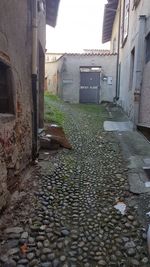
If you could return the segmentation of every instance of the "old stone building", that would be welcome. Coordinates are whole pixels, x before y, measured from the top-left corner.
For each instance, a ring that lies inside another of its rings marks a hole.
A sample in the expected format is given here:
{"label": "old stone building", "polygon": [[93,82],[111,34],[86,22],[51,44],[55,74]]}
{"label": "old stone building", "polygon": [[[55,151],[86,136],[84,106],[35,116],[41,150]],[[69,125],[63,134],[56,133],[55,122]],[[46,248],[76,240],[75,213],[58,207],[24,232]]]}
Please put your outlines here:
{"label": "old stone building", "polygon": [[111,43],[111,52],[117,52],[117,78],[116,99],[119,105],[121,105],[135,125],[142,125],[145,127],[150,127],[150,82],[149,78],[150,68],[150,0],[109,0],[105,7],[103,29],[103,43],[110,41]]}
{"label": "old stone building", "polygon": [[[4,0],[0,2],[0,211],[6,204],[9,197],[9,180],[16,175],[30,162],[32,158],[36,156],[37,148],[37,132],[39,127],[42,127],[43,123],[43,103],[44,81],[45,53],[46,27],[46,23],[55,27],[59,0],[12,0]],[[41,112],[39,113],[39,108]]]}
{"label": "old stone building", "polygon": [[53,61],[46,63],[46,67],[47,89],[48,91],[59,95],[64,101],[75,103],[99,103],[103,101],[113,102],[113,99],[115,95],[116,79],[116,54],[109,51],[102,50],[100,51],[89,51],[86,53],[71,53],[60,55]]}

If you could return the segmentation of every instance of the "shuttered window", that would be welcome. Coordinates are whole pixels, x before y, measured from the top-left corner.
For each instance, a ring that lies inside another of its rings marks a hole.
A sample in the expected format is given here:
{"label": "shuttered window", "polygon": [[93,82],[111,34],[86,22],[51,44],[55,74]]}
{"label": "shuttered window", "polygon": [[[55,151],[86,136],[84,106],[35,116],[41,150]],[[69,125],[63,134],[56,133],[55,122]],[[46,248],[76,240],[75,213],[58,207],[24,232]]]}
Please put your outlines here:
{"label": "shuttered window", "polygon": [[7,65],[0,61],[0,113],[14,113],[13,101],[12,88],[12,81],[11,68]]}
{"label": "shuttered window", "polygon": [[122,44],[124,44],[125,40],[126,40],[128,35],[129,21],[129,13],[130,1],[128,0],[124,0],[123,15],[122,30]]}
{"label": "shuttered window", "polygon": [[141,0],[133,0],[133,10],[135,8],[136,9],[140,1]]}

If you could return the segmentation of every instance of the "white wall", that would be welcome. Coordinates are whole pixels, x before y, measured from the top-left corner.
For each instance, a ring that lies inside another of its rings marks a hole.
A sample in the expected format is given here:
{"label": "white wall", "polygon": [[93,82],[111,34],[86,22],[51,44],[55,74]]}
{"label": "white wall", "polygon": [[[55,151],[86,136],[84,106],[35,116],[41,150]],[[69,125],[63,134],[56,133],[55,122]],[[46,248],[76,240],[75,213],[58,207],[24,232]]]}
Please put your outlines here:
{"label": "white wall", "polygon": [[47,62],[45,65],[45,76],[47,79],[47,88],[48,92],[55,94],[57,94],[59,90],[60,80],[59,82],[60,77],[60,73],[62,64],[63,61],[60,60],[62,59],[58,60],[54,62]]}
{"label": "white wall", "polygon": [[106,81],[102,81],[101,79],[100,96],[100,102],[103,101],[108,101],[112,102],[114,97],[115,97],[116,79],[116,55],[103,56],[97,55],[72,54],[63,56],[64,63],[63,64],[62,81],[63,79],[63,99],[66,101],[74,103],[79,103],[80,78],[80,67],[83,66],[100,66],[102,67],[102,71],[105,76],[111,76],[113,81],[112,85],[108,85]]}
{"label": "white wall", "polygon": [[[120,41],[120,50],[119,63],[121,63],[120,93],[119,104],[122,106],[128,115],[134,122],[138,122],[142,123],[146,122],[146,123],[150,122],[150,82],[149,78],[150,68],[150,64],[145,64],[145,43],[142,48],[142,51],[138,49],[138,43],[141,36],[142,32],[139,31],[140,27],[139,16],[144,15],[147,17],[145,32],[143,34],[143,39],[145,39],[146,35],[150,30],[150,25],[148,17],[150,16],[150,0],[141,0],[137,8],[133,10],[133,1],[130,1],[129,21],[129,25],[128,36],[126,41],[123,46]],[[138,73],[139,69],[138,64],[136,64],[137,60],[140,57],[143,64],[142,72],[143,78],[140,90],[141,90],[141,98],[139,93],[138,99],[135,95],[135,92],[140,88],[137,88]],[[119,21],[118,16],[118,11],[113,26],[111,42],[111,50],[114,37],[118,35],[118,25]],[[132,87],[130,82],[131,76],[130,77],[131,68],[131,52],[134,47],[135,49],[135,56],[134,67],[135,65],[133,76],[133,80]],[[121,20],[121,31],[122,29],[122,18]],[[123,0],[121,0],[122,6],[123,9]],[[141,108],[137,108],[138,105]]]}

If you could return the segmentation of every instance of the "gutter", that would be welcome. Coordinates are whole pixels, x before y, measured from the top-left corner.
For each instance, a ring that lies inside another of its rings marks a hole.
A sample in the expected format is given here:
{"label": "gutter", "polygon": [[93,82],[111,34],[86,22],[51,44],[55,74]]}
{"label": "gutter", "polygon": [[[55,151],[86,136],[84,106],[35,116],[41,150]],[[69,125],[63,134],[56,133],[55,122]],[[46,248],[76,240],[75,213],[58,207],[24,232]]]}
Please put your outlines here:
{"label": "gutter", "polygon": [[38,145],[37,146],[38,137],[38,133],[37,106],[37,53],[38,43],[37,39],[38,33],[38,11],[37,7],[38,3],[38,0],[33,0],[32,9],[32,99],[33,103],[32,122],[32,157],[34,161],[37,157]]}

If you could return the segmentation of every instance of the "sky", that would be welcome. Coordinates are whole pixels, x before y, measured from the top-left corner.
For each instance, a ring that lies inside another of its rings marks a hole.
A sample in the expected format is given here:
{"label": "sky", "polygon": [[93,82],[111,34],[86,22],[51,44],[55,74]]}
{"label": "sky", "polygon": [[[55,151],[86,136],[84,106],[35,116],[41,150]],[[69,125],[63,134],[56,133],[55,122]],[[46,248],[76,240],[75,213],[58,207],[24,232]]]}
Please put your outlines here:
{"label": "sky", "polygon": [[47,43],[46,46],[48,52],[81,52],[85,49],[109,49],[109,44],[102,45],[101,41],[102,37],[103,14],[104,8],[104,4],[107,3],[107,0],[60,0],[60,4],[58,13],[57,24],[55,28],[48,26],[46,28]]}

